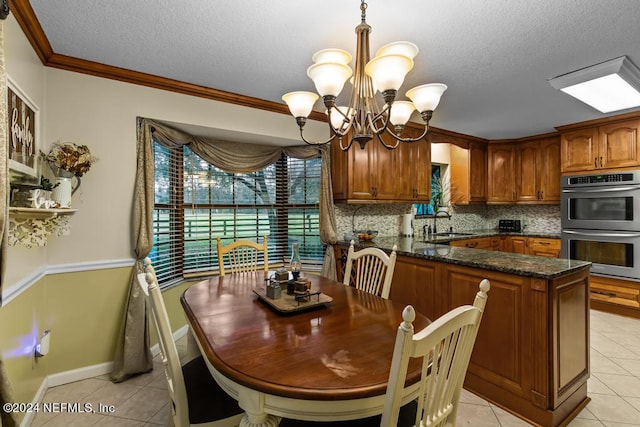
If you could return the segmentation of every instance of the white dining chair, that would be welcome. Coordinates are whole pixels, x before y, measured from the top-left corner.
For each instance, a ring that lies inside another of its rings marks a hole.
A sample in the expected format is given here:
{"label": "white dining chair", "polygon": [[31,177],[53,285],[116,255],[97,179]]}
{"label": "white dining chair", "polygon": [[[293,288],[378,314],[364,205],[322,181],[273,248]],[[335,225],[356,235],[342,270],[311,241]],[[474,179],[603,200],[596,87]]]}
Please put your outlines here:
{"label": "white dining chair", "polygon": [[265,234],[262,244],[247,240],[241,240],[235,241],[225,246],[222,245],[222,241],[220,237],[217,238],[217,250],[219,269],[219,275],[224,277],[227,266],[231,273],[241,273],[257,271],[258,267],[259,256],[262,252],[264,272],[268,272],[268,252],[267,237]]}
{"label": "white dining chair", "polygon": [[354,284],[355,288],[368,292],[386,299],[390,298],[389,297],[396,259],[397,244],[393,246],[391,255],[387,255],[385,252],[378,248],[366,248],[356,251],[354,247],[354,240],[351,240],[346,263],[343,283],[346,285]]}
{"label": "white dining chair", "polygon": [[171,404],[170,409],[169,424],[178,427],[196,426],[209,427],[232,427],[238,425],[244,413],[235,400],[220,388],[210,373],[202,355],[181,365],[177,349],[173,338],[168,316],[162,295],[159,289],[155,273],[150,261],[147,257],[144,262],[145,266],[145,273],[137,274],[138,283],[145,295],[151,310],[151,317],[156,327],[162,361],[166,377]]}
{"label": "white dining chair", "polygon": [[[409,304],[403,311],[403,321],[398,328],[382,416],[372,417],[350,421],[332,422],[314,422],[285,419],[280,423],[280,427],[337,427],[369,427],[378,425],[382,427],[452,427],[456,425],[456,418],[460,395],[482,316],[490,287],[490,282],[485,278],[480,284],[473,305],[467,305],[455,308],[437,319],[419,332],[414,333],[412,322],[415,318],[415,311]],[[423,358],[419,394],[416,399],[402,406],[401,402],[410,358]]]}

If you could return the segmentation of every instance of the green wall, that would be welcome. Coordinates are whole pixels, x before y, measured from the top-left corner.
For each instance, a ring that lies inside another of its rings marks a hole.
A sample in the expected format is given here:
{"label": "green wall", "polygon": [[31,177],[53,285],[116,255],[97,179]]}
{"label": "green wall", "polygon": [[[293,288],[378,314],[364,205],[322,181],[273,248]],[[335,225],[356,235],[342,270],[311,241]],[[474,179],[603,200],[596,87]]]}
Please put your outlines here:
{"label": "green wall", "polygon": [[[47,275],[0,309],[0,347],[16,400],[20,402],[31,402],[45,378],[50,375],[112,361],[120,329],[125,303],[128,296],[131,267],[107,269]],[[187,324],[179,301],[180,295],[191,283],[186,283],[163,292],[173,329],[176,330]],[[33,356],[33,347],[45,329],[51,329],[51,345],[49,354],[36,360]],[[152,345],[156,343],[155,332],[152,327]]]}

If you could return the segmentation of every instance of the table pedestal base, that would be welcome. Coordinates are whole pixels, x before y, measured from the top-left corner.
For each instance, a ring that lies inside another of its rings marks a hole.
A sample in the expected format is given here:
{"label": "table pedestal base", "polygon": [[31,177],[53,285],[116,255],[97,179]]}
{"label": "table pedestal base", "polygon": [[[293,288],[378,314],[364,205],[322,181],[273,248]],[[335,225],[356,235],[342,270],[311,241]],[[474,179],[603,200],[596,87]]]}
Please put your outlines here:
{"label": "table pedestal base", "polygon": [[240,422],[238,427],[278,427],[281,418],[268,414],[259,414],[261,415],[247,414],[245,413]]}

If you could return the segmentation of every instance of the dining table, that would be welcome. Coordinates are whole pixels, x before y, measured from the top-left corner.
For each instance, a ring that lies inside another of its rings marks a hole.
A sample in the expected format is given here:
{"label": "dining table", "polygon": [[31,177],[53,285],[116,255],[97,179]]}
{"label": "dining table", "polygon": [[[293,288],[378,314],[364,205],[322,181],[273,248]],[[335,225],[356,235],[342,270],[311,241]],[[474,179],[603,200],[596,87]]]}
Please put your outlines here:
{"label": "dining table", "polygon": [[[309,289],[300,302],[287,293],[287,285],[282,283],[280,298],[274,299],[267,295],[267,286],[273,279],[273,272],[260,271],[213,277],[190,286],[181,294],[181,301],[192,335],[212,375],[224,391],[236,399],[245,413],[239,426],[277,426],[281,418],[317,421],[337,421],[366,418],[382,413],[397,332],[405,305],[362,291],[319,275],[309,274],[305,276]],[[417,397],[422,361],[414,358],[410,363],[401,404],[406,404]],[[429,324],[431,320],[417,312],[413,328],[420,330]]]}

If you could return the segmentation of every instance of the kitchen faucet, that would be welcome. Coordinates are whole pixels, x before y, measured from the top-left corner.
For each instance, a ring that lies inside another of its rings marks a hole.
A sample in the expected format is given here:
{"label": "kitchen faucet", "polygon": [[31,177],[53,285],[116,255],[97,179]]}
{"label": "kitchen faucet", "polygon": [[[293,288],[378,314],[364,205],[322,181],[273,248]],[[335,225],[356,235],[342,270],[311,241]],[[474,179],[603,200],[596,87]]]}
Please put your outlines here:
{"label": "kitchen faucet", "polygon": [[445,211],[436,211],[433,216],[433,234],[435,235],[437,232],[436,224],[436,220],[439,215],[439,214],[443,214],[449,219],[451,218],[451,214]]}

